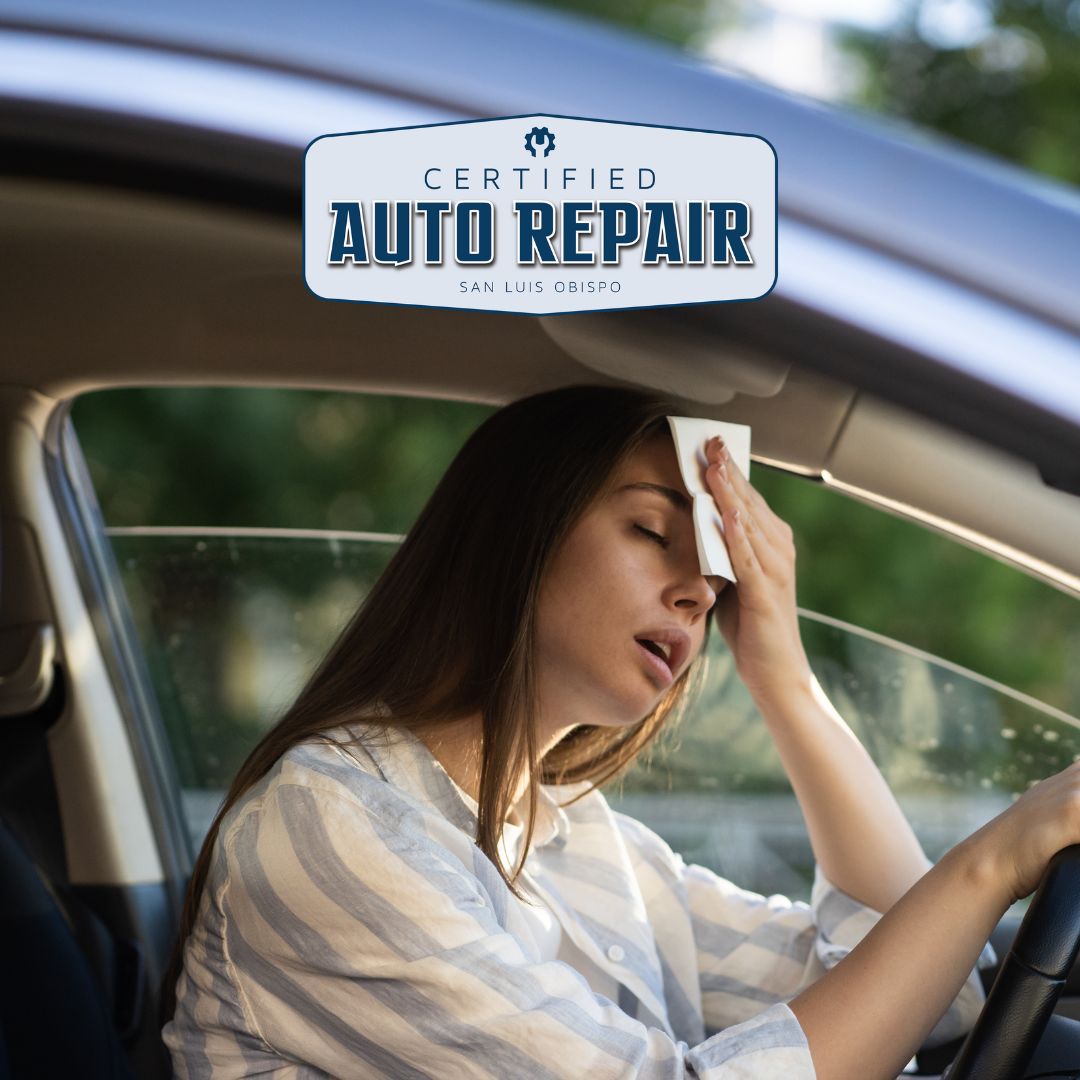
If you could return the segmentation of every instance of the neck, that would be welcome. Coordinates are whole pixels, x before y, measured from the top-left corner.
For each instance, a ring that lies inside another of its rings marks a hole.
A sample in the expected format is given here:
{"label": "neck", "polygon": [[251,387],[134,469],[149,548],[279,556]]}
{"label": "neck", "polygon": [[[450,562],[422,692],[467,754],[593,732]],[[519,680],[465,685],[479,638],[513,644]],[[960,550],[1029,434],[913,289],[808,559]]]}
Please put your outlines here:
{"label": "neck", "polygon": [[[413,733],[421,740],[458,786],[479,803],[482,738],[482,724],[480,713],[455,720],[438,722],[412,729]],[[521,824],[520,818],[513,806],[523,797],[528,787],[528,774],[522,769],[512,788],[512,804],[507,820],[514,824]],[[540,756],[544,756],[573,726],[569,726],[545,735],[538,749]]]}

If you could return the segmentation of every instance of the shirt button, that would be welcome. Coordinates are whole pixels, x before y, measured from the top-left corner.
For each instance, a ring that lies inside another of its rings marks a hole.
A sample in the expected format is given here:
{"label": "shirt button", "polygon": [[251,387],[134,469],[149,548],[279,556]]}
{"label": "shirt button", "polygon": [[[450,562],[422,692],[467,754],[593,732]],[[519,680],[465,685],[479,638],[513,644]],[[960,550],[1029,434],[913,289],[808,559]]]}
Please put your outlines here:
{"label": "shirt button", "polygon": [[615,963],[619,963],[623,961],[625,957],[625,951],[620,945],[611,945],[607,950],[606,954],[609,960]]}

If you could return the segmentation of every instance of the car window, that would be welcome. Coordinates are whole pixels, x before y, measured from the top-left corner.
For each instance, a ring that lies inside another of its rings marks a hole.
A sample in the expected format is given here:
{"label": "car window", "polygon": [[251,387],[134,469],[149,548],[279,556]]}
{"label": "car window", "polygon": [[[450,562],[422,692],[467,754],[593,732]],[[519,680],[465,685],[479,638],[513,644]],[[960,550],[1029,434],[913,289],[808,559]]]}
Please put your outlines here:
{"label": "car window", "polygon": [[[972,671],[830,617],[803,612],[800,631],[816,675],[826,693],[881,769],[929,858],[935,860],[1006,807],[1033,782],[1061,769],[1080,756],[1077,719]],[[709,673],[699,699],[682,722],[664,735],[648,760],[640,762],[609,797],[617,808],[649,824],[687,858],[762,892],[809,898],[814,862],[801,814],[759,712],[735,673],[729,652],[714,640],[709,657]]]}
{"label": "car window", "polygon": [[398,545],[393,534],[362,536],[281,530],[186,530],[118,528],[108,530],[147,663],[179,777],[186,822],[193,848],[199,845],[228,786],[252,746],[295,697],[312,666],[330,645]]}
{"label": "car window", "polygon": [[[490,409],[485,406],[410,398],[289,391],[185,390],[106,391],[77,401],[72,416],[179,776],[188,833],[197,846],[246,751],[289,703],[393,552],[457,448]],[[1077,675],[1066,658],[1077,653],[1076,600],[981,553],[802,478],[755,466],[753,482],[796,532],[802,634],[819,681],[886,775],[930,857],[935,859],[1024,791],[1080,754]],[[808,898],[813,860],[800,812],[760,717],[737,677],[719,632],[713,634],[702,691],[681,721],[663,734],[654,751],[607,791],[614,805],[652,826],[685,856],[758,891]]]}

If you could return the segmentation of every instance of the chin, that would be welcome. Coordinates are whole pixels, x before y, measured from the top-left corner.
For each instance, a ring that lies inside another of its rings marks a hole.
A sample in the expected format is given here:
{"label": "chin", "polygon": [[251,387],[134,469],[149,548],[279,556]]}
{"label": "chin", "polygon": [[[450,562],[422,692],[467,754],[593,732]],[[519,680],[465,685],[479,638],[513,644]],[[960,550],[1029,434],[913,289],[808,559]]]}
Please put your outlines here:
{"label": "chin", "polygon": [[655,690],[651,695],[643,695],[634,700],[627,700],[623,708],[614,713],[606,726],[628,727],[639,723],[647,718],[660,704],[664,700],[665,691]]}

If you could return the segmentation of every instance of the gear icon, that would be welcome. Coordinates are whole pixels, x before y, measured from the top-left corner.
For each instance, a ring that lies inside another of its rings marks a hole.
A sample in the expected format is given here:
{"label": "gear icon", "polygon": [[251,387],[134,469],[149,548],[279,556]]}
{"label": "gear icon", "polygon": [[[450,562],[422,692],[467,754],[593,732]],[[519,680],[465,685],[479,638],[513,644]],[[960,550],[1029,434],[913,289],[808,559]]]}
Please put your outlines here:
{"label": "gear icon", "polygon": [[543,147],[543,155],[545,159],[555,147],[555,137],[547,127],[534,127],[525,135],[525,148],[533,157],[537,157],[537,147]]}

